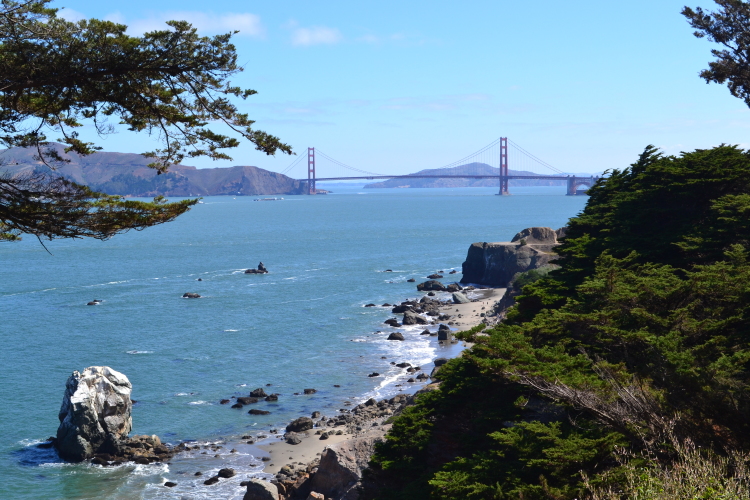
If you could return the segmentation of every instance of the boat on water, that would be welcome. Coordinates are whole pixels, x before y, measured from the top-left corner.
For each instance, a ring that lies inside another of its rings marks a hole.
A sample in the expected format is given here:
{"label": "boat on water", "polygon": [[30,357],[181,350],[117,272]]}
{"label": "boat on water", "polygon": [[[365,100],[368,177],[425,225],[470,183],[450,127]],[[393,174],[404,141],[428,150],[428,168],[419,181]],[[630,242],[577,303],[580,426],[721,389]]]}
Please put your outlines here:
{"label": "boat on water", "polygon": [[284,200],[283,196],[278,198],[261,198],[255,199],[252,201],[277,201]]}

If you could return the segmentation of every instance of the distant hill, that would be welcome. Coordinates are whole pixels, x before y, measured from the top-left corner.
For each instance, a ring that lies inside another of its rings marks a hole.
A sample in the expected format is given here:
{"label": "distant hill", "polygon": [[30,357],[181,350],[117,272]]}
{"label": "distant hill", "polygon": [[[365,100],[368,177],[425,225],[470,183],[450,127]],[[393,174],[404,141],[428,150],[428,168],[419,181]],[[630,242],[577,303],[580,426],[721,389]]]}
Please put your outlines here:
{"label": "distant hill", "polygon": [[[445,188],[468,187],[494,187],[499,185],[499,179],[457,179],[445,178],[435,179],[425,178],[411,179],[398,178],[365,185],[364,188]],[[469,175],[473,174],[499,176],[499,169],[483,163],[476,162],[447,169],[425,169],[410,175]],[[565,185],[566,181],[546,180],[519,180],[509,180],[509,186],[560,186]],[[509,175],[536,175],[532,172],[509,169]]]}
{"label": "distant hill", "polygon": [[[301,194],[303,190],[301,182],[283,175],[252,166],[237,166],[226,168],[197,169],[191,166],[173,165],[166,174],[158,175],[156,171],[147,166],[152,160],[141,155],[128,153],[98,152],[88,156],[81,156],[74,153],[66,154],[62,145],[54,144],[55,148],[61,156],[71,161],[57,168],[54,172],[75,182],[87,186],[96,191],[113,194],[141,197],[152,197],[157,195],[172,196],[256,195]],[[14,148],[0,152],[0,173],[6,171],[12,174],[37,171],[50,172],[50,168],[33,158],[36,152],[32,149]]]}

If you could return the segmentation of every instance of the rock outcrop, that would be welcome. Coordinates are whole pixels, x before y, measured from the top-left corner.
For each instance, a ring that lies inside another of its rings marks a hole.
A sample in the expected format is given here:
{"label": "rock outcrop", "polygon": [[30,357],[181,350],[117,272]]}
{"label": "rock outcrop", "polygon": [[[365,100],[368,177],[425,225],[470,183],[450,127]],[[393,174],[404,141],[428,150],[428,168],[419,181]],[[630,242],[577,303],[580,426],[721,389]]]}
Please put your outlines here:
{"label": "rock outcrop", "polygon": [[247,485],[247,491],[242,500],[278,500],[279,496],[277,487],[274,485],[268,482],[256,479],[252,479]]}
{"label": "rock outcrop", "polygon": [[554,252],[554,247],[558,245],[558,237],[564,236],[564,229],[556,230],[544,227],[532,227],[524,230],[515,235],[511,242],[504,242],[490,243],[486,242],[474,243],[469,248],[466,260],[462,265],[463,271],[462,283],[476,283],[490,286],[507,287],[516,274],[547,265],[558,257]]}
{"label": "rock outcrop", "polygon": [[325,498],[333,498],[339,500],[354,500],[359,498],[357,487],[362,477],[362,471],[367,467],[374,450],[375,444],[383,440],[384,435],[390,425],[367,433],[362,436],[350,439],[326,448],[322,453],[317,471],[312,477],[310,485],[312,491],[323,494]]}
{"label": "rock outcrop", "polygon": [[244,274],[267,274],[268,272],[267,268],[266,268],[262,262],[260,262],[257,268],[258,269],[249,269],[245,270]]}
{"label": "rock outcrop", "polygon": [[61,458],[72,461],[80,461],[90,458],[97,453],[116,453],[119,447],[119,443],[125,439],[131,430],[132,424],[131,412],[132,408],[131,394],[132,386],[125,375],[106,366],[93,366],[85,369],[82,373],[75,371],[67,380],[65,393],[58,417],[60,422],[57,432],[56,446]]}
{"label": "rock outcrop", "polygon": [[428,321],[423,317],[419,315],[415,312],[410,310],[406,310],[404,314],[402,322],[403,325],[410,325],[421,324],[423,325],[428,324]]}
{"label": "rock outcrop", "polygon": [[[280,469],[273,481],[278,491],[278,498],[285,500],[309,500],[314,499],[337,500],[354,500],[358,498],[364,470],[367,466],[376,443],[383,439],[390,426],[384,422],[389,418],[400,413],[409,404],[413,401],[413,397],[400,394],[388,400],[378,401],[371,399],[354,407],[351,411],[329,418],[324,417],[315,425],[320,428],[321,440],[327,435],[342,435],[342,430],[334,431],[335,427],[344,426],[355,436],[325,449],[320,458],[316,458],[306,465],[299,463],[289,463]],[[243,500],[267,499],[263,496],[248,496],[252,487],[254,495],[259,486],[248,484],[248,492]]]}
{"label": "rock outcrop", "polygon": [[430,280],[423,283],[417,284],[417,291],[445,291],[446,287],[440,282],[436,280]]}
{"label": "rock outcrop", "polygon": [[129,461],[141,464],[167,461],[178,451],[184,448],[184,443],[174,449],[162,444],[158,436],[138,435],[127,437],[132,427],[132,403],[131,396],[132,386],[125,375],[105,366],[87,367],[83,372],[74,371],[67,381],[65,393],[59,414],[60,425],[53,443],[62,459],[76,462],[91,459],[92,463],[99,465],[116,465]]}

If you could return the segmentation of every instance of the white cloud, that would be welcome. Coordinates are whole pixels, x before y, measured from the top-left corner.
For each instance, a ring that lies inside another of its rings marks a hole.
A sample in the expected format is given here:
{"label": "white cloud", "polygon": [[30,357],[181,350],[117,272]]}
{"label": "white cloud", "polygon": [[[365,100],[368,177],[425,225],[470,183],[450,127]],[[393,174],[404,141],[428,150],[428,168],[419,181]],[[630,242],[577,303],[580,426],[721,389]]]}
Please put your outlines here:
{"label": "white cloud", "polygon": [[107,14],[104,18],[104,20],[112,22],[119,24],[126,24],[126,21],[124,16],[118,11]]}
{"label": "white cloud", "polygon": [[85,15],[79,12],[69,8],[62,8],[58,11],[57,15],[62,18],[68,21],[72,22],[76,22],[87,18]]}
{"label": "white cloud", "polygon": [[[247,13],[228,13],[218,14],[195,11],[169,11],[155,14],[148,17],[125,22],[128,26],[128,32],[134,34],[140,34],[150,31],[167,29],[165,22],[171,20],[187,21],[195,27],[200,34],[210,34],[225,33],[231,31],[239,31],[238,36],[261,38],[265,37],[265,30],[258,15]],[[119,13],[110,15],[117,18],[119,22],[123,22]]]}
{"label": "white cloud", "polygon": [[308,28],[295,28],[292,34],[292,44],[296,46],[307,46],[323,44],[333,44],[337,43],[343,39],[342,35],[337,29],[320,26],[315,26]]}

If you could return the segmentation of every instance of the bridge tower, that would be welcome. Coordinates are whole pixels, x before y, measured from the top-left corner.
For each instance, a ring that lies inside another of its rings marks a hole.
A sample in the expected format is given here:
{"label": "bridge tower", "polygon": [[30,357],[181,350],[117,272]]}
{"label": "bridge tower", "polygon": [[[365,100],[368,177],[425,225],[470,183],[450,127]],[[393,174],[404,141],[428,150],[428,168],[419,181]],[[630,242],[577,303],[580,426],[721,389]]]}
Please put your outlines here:
{"label": "bridge tower", "polygon": [[315,147],[311,148],[308,148],[308,194],[312,195],[316,194],[316,185],[315,178],[316,180],[315,165]]}
{"label": "bridge tower", "polygon": [[509,195],[508,184],[508,156],[507,137],[500,137],[500,156],[499,179],[499,195]]}

